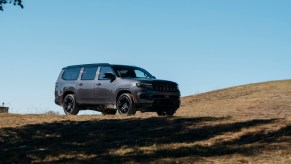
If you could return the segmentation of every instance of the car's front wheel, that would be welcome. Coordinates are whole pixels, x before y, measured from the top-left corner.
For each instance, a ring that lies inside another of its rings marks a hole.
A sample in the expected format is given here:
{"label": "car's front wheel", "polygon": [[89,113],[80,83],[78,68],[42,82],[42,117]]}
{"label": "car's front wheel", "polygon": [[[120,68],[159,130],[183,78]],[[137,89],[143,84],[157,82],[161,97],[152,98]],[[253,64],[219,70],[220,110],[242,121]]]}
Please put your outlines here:
{"label": "car's front wheel", "polygon": [[176,111],[177,110],[171,110],[169,111],[161,111],[157,112],[158,116],[165,116],[170,117],[174,115]]}
{"label": "car's front wheel", "polygon": [[125,94],[120,95],[117,101],[117,109],[119,114],[124,115],[130,116],[131,115],[135,115],[136,111],[133,100],[132,95],[128,93],[123,93]]}
{"label": "car's front wheel", "polygon": [[77,104],[76,103],[76,99],[74,94],[69,94],[65,96],[63,104],[63,108],[66,115],[77,115],[79,111],[79,108]]}

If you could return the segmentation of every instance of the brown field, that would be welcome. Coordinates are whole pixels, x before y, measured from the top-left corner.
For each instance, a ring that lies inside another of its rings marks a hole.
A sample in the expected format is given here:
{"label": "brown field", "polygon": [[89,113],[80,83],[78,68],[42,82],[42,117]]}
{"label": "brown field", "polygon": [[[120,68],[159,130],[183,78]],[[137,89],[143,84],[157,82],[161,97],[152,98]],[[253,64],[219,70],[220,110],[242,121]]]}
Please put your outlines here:
{"label": "brown field", "polygon": [[132,117],[91,115],[91,116],[34,115],[0,114],[0,163],[37,163],[41,162],[54,163],[140,163],[291,163],[291,80],[285,80],[247,85],[209,92],[182,98],[182,106],[173,118],[158,117],[154,114],[138,114]]}

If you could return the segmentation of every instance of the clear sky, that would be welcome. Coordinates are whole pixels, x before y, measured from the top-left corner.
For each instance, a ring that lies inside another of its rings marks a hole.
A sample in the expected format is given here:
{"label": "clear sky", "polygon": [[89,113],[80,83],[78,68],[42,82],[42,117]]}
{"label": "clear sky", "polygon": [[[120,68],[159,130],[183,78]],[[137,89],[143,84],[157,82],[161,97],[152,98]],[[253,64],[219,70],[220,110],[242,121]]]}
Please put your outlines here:
{"label": "clear sky", "polygon": [[5,5],[4,12],[0,12],[0,103],[5,102],[14,113],[42,113],[50,110],[63,113],[61,107],[54,105],[54,84],[60,72],[61,68],[68,65],[105,62],[115,64],[126,64],[139,66],[146,69],[158,78],[172,80],[178,82],[183,96],[194,94],[237,85],[265,81],[285,79],[290,79],[291,65],[291,0],[168,0],[91,0],[85,1],[61,0],[23,0],[24,9],[10,5]]}

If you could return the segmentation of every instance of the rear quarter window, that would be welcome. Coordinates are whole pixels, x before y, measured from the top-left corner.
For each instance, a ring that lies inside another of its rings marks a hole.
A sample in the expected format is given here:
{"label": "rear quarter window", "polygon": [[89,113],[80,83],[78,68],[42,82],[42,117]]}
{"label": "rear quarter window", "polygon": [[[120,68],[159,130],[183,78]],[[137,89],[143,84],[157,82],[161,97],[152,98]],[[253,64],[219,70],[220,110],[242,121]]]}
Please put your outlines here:
{"label": "rear quarter window", "polygon": [[72,68],[70,69],[66,69],[63,74],[62,77],[63,80],[77,80],[79,76],[81,68]]}

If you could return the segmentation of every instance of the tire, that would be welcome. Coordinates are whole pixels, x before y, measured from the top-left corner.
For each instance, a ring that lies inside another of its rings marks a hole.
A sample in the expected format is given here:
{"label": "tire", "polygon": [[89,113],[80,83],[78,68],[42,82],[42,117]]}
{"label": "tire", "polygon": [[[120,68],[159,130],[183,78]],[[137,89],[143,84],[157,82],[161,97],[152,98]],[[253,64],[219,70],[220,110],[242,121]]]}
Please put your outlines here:
{"label": "tire", "polygon": [[63,108],[66,115],[77,115],[79,112],[79,108],[77,104],[76,103],[76,99],[74,94],[69,94],[65,96],[63,104]]}
{"label": "tire", "polygon": [[163,116],[171,117],[175,114],[176,110],[169,110],[171,111],[161,112],[162,111],[157,112],[158,116],[164,117]]}
{"label": "tire", "polygon": [[175,114],[176,110],[171,110],[173,111],[167,111],[166,114],[167,117],[171,117]]}
{"label": "tire", "polygon": [[119,114],[122,115],[126,115],[128,116],[135,115],[136,111],[133,100],[132,95],[128,93],[123,93],[125,94],[120,95],[117,101],[117,109]]}
{"label": "tire", "polygon": [[157,112],[158,116],[166,116],[166,112]]}
{"label": "tire", "polygon": [[115,115],[117,112],[117,110],[111,109],[106,109],[100,113],[102,113],[102,115]]}

